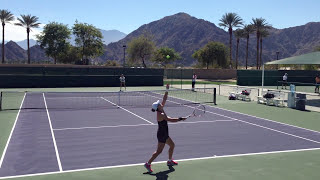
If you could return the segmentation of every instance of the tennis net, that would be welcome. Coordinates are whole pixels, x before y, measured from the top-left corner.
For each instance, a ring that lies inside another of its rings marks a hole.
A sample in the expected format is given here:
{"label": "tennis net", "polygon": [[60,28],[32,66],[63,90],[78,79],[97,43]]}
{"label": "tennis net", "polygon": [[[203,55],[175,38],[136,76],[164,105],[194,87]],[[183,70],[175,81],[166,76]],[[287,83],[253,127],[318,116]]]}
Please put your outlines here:
{"label": "tennis net", "polygon": [[290,89],[290,86],[291,84],[294,85],[295,91],[298,92],[303,92],[312,93],[316,92],[315,89],[316,86],[319,86],[319,84],[311,83],[295,82],[289,82],[281,81],[277,81],[277,89]]}
{"label": "tennis net", "polygon": [[[5,91],[1,92],[0,105],[1,103],[1,110],[33,109],[59,109],[63,110],[74,109],[93,109],[106,108],[131,107],[151,107],[152,103],[158,100],[162,100],[165,90],[156,90],[154,91],[131,91],[109,92],[31,92]],[[169,90],[169,95],[165,106],[178,106],[190,104],[209,103],[216,103],[216,92],[215,88],[197,88],[193,91],[190,89],[175,89]]]}

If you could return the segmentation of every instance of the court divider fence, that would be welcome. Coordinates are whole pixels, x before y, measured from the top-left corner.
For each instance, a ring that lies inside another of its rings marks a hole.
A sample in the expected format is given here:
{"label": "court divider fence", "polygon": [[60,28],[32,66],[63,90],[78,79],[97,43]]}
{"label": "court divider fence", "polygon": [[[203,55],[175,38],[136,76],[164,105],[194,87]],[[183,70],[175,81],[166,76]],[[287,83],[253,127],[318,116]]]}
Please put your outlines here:
{"label": "court divider fence", "polygon": [[5,65],[0,65],[0,88],[38,88],[61,87],[112,87],[119,86],[119,78],[122,73],[126,78],[126,86],[163,86],[164,69],[134,68],[112,68],[100,66],[66,65]]}

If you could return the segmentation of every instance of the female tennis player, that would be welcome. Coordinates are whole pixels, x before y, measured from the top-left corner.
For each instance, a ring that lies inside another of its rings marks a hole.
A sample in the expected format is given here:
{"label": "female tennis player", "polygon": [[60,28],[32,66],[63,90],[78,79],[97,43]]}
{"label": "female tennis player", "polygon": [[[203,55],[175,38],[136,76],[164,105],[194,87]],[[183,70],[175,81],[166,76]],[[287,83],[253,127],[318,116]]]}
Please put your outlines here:
{"label": "female tennis player", "polygon": [[[170,145],[169,146],[169,152],[168,150],[169,156],[169,160],[167,161],[167,165],[170,166],[178,165],[178,163],[174,161],[173,161],[172,157],[175,145],[171,138],[169,137],[168,126],[167,121],[174,122],[176,122],[187,119],[186,117],[172,118],[166,115],[163,108],[164,108],[168,95],[168,91],[166,91],[161,104],[159,101],[153,103],[152,106],[152,111],[157,113],[158,130],[157,132],[158,144],[157,149],[152,155],[148,162],[145,163],[144,166],[148,171],[150,173],[154,171],[151,168],[151,164],[163,150],[166,144]],[[168,90],[169,89],[169,85],[167,83],[166,89]]]}

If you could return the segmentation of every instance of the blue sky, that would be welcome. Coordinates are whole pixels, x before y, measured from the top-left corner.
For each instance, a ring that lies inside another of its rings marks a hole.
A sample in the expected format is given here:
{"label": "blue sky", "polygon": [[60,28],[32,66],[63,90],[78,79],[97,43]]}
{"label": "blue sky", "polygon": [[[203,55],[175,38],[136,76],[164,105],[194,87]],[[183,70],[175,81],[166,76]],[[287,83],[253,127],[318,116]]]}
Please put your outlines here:
{"label": "blue sky", "polygon": [[[225,12],[234,12],[244,19],[246,23],[250,23],[253,17],[263,17],[273,26],[280,29],[290,27],[306,24],[308,22],[319,22],[320,18],[319,9],[320,5],[320,1],[316,0],[266,0],[262,1],[256,0],[218,0],[156,0],[86,0],[28,0],[0,0],[0,9],[8,9],[16,16],[23,14],[30,14],[39,17],[39,22],[44,24],[54,21],[69,25],[70,28],[76,20],[94,25],[98,28],[106,30],[116,29],[128,34],[144,24],[181,12],[187,13],[197,18],[204,19],[213,23],[218,24],[220,19]],[[9,39],[20,38],[13,29],[5,32],[10,34]],[[41,30],[34,30],[35,35]],[[8,27],[9,29],[14,27]]]}

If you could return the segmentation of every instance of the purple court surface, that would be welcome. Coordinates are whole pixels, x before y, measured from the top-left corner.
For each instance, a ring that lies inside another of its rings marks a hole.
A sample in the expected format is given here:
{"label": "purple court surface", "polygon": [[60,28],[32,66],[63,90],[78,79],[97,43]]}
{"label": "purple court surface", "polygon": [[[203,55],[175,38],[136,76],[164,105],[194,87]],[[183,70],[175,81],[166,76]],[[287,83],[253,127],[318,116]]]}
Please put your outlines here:
{"label": "purple court surface", "polygon": [[[147,107],[123,106],[118,107],[113,104],[113,97],[68,97],[68,94],[57,97],[53,94],[33,93],[27,93],[24,99],[13,130],[0,162],[0,179],[5,177],[83,169],[142,163],[147,161],[156,148],[157,142],[156,135],[157,129],[156,114],[150,111],[151,105]],[[174,159],[184,159],[242,154],[320,148],[320,133],[313,131],[247,115],[210,106],[206,106],[206,112],[204,116],[196,118],[190,118],[185,121],[169,124],[169,133],[176,145]],[[172,117],[186,116],[192,112],[192,104],[180,99],[171,97],[167,100],[168,107],[164,109],[168,115]],[[167,146],[164,151],[155,161],[167,161]],[[155,101],[162,98],[159,94],[149,94],[145,96]],[[82,106],[96,104],[97,108],[80,108]]]}

